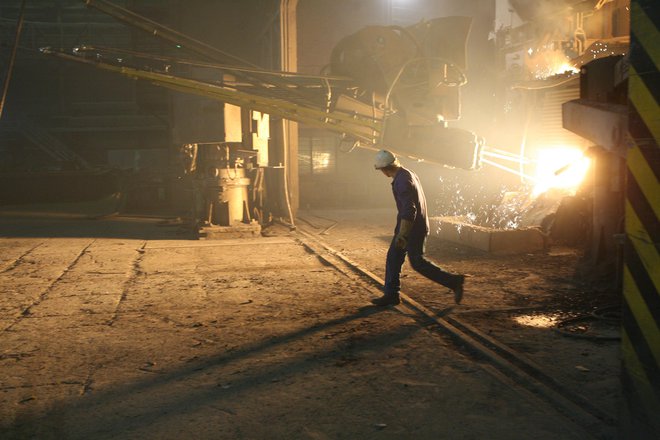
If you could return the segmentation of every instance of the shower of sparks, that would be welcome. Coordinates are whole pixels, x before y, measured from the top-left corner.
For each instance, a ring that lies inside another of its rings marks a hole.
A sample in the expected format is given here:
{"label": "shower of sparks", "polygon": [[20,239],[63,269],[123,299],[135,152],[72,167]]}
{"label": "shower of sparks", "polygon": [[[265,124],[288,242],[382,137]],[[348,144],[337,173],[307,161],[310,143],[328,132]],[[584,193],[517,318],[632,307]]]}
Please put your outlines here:
{"label": "shower of sparks", "polygon": [[[538,150],[535,159],[523,157],[501,150],[488,148],[482,161],[485,166],[493,167],[521,178],[521,182],[514,187],[486,185],[477,188],[471,187],[460,180],[452,181],[447,178],[439,178],[441,184],[437,209],[442,216],[461,217],[465,223],[506,230],[516,229],[522,226],[529,226],[532,219],[554,206],[564,196],[574,195],[581,184],[589,168],[589,161],[579,148],[565,147],[556,147]],[[517,169],[495,162],[495,159],[514,162],[520,162],[535,170],[533,174],[526,174]]]}
{"label": "shower of sparks", "polygon": [[526,62],[529,69],[533,74],[536,79],[545,79],[554,75],[566,73],[576,73],[580,71],[576,66],[572,64],[570,58],[566,56],[562,50],[539,50],[534,53],[530,54]]}
{"label": "shower of sparks", "polygon": [[[529,202],[530,187],[525,186],[514,188],[503,186],[498,188],[487,186],[472,187],[458,180],[452,181],[446,178],[440,178],[441,186],[437,193],[439,197],[436,201],[436,212],[442,216],[461,217],[465,223],[500,229],[515,229],[520,226],[520,222],[526,206]],[[456,227],[460,229],[461,225],[459,223]]]}

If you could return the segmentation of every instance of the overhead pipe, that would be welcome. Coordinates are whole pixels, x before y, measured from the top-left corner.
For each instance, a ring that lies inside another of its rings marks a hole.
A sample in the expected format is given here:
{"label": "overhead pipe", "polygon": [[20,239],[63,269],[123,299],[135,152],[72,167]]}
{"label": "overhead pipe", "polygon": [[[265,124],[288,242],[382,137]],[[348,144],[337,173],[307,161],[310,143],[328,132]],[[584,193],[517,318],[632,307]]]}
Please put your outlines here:
{"label": "overhead pipe", "polygon": [[83,0],[87,6],[93,8],[129,25],[140,29],[154,36],[183,47],[193,52],[216,61],[223,61],[230,60],[244,66],[257,68],[258,66],[232,54],[222,51],[214,47],[176,31],[154,21],[126,9],[104,0]]}
{"label": "overhead pipe", "polygon": [[[260,69],[258,66],[244,59],[216,48],[212,46],[140,15],[127,9],[123,8],[105,0],[83,0],[86,5],[110,16],[126,24],[144,31],[156,37],[167,41],[208,59],[223,63],[229,61],[236,63],[240,66]],[[246,72],[236,71],[236,75],[252,81],[263,82],[282,87],[296,86],[295,85],[280,78],[269,77],[266,81],[262,78]],[[306,99],[301,93],[295,90],[290,90],[291,93]]]}

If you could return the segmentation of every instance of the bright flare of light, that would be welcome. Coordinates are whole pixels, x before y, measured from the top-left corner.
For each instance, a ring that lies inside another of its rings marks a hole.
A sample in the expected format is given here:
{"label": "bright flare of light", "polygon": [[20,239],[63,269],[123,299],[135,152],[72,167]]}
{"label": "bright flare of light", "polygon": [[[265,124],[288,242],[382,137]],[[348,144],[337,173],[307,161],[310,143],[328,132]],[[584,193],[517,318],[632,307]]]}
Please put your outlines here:
{"label": "bright flare of light", "polygon": [[571,63],[567,61],[564,62],[554,66],[553,65],[555,74],[559,74],[568,72],[573,73],[578,73],[579,71],[580,70]]}
{"label": "bright flare of light", "polygon": [[573,195],[584,179],[590,164],[590,160],[584,156],[581,150],[577,148],[565,147],[557,147],[538,150],[536,170],[534,181],[536,182],[533,192],[533,196],[537,196],[553,188],[565,190]]}
{"label": "bright flare of light", "polygon": [[554,75],[566,73],[566,72],[575,73],[579,72],[579,69],[571,63],[570,58],[565,55],[562,50],[542,50],[528,57],[526,61],[527,66],[536,79],[545,79]]}

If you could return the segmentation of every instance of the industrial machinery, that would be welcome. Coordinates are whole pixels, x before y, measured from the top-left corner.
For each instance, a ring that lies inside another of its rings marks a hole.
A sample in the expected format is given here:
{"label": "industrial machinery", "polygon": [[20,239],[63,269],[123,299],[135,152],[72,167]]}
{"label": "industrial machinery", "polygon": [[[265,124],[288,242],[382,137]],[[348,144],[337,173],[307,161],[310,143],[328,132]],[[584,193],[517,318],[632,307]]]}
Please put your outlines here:
{"label": "industrial machinery", "polygon": [[[513,0],[500,21],[503,25],[496,33],[497,48],[500,64],[503,68],[498,95],[505,111],[500,117],[501,132],[499,141],[489,138],[493,142],[512,146],[519,150],[518,158],[537,159],[537,163],[550,164],[547,155],[563,156],[568,167],[556,166],[549,177],[560,179],[567,176],[566,170],[577,172],[583,161],[587,163],[584,179],[574,197],[565,197],[549,228],[551,237],[557,241],[577,243],[578,238],[587,245],[586,251],[591,266],[602,266],[604,272],[611,272],[621,246],[616,242],[622,227],[622,186],[625,180],[622,163],[627,148],[625,144],[626,120],[627,54],[629,50],[629,3],[624,0],[583,1],[573,0],[558,2],[547,0],[535,2]],[[533,182],[533,164],[526,166],[521,161],[518,171],[522,179]],[[486,152],[484,163],[491,165],[492,153]],[[514,22],[514,17],[519,19],[519,26],[503,24]],[[570,160],[570,151],[575,151],[576,157]]]}
{"label": "industrial machinery", "polygon": [[[470,170],[480,167],[482,141],[472,132],[447,126],[460,117],[460,87],[465,84],[466,44],[472,19],[465,17],[447,17],[424,22],[406,28],[394,26],[371,26],[343,39],[333,50],[328,70],[317,76],[261,69],[245,61],[104,0],[85,0],[86,4],[122,22],[165,40],[194,55],[195,60],[162,56],[103,47],[79,46],[70,53],[43,48],[43,53],[114,72],[173,90],[221,101],[227,110],[281,118],[339,134],[343,140],[355,147],[374,149],[387,148],[400,155],[431,163]],[[197,203],[194,211],[203,224],[231,227],[236,222],[250,223],[253,217],[260,219],[264,216],[254,194],[263,194],[263,172],[259,180],[243,170],[280,165],[267,163],[268,136],[259,136],[250,117],[230,118],[232,111],[225,111],[225,138],[215,143],[190,141],[183,149],[194,160],[186,175],[194,184]],[[191,66],[213,72],[211,80],[180,74]],[[244,193],[253,194],[249,200]]]}
{"label": "industrial machinery", "polygon": [[[172,42],[205,60],[197,62],[107,48],[85,46],[75,47],[73,55],[47,48],[41,49],[44,53],[90,65],[178,91],[202,96],[335,132],[354,142],[357,147],[377,149],[384,145],[401,155],[458,168],[473,169],[479,166],[480,142],[476,135],[467,131],[447,128],[447,123],[460,117],[460,86],[466,83],[464,71],[466,62],[465,45],[469,32],[471,19],[466,17],[447,17],[421,23],[408,28],[372,26],[342,40],[333,52],[329,73],[317,76],[263,70],[233,55],[228,54],[103,0],[85,0],[86,4],[130,25]],[[217,81],[203,81],[170,73],[178,63],[193,64],[222,72]],[[138,63],[149,59],[150,69],[129,66],[130,59]]]}
{"label": "industrial machinery", "polygon": [[424,22],[405,28],[394,26],[371,26],[341,40],[334,49],[331,58],[331,73],[352,78],[357,85],[356,94],[366,95],[368,99],[357,100],[344,93],[340,94],[334,106],[336,110],[350,111],[367,118],[382,121],[378,133],[371,132],[371,143],[386,145],[402,154],[424,160],[470,170],[479,167],[481,143],[472,132],[447,127],[447,122],[460,119],[460,87],[468,81],[465,75],[466,59],[465,46],[472,20],[467,17],[446,17]]}
{"label": "industrial machinery", "polygon": [[[251,211],[260,219],[262,211],[258,201],[262,191],[263,169],[257,167],[254,160],[256,155],[228,143],[196,143],[183,145],[180,152],[184,168],[184,174],[188,189],[192,192],[192,203],[191,210],[200,229],[200,235],[205,236],[215,235],[237,237],[259,235],[261,228],[256,219],[253,220]],[[255,197],[249,198],[249,187],[254,188]]]}
{"label": "industrial machinery", "polygon": [[[523,101],[499,120],[500,145],[522,145],[519,152],[485,148],[481,139],[472,132],[451,127],[450,123],[460,118],[461,86],[466,83],[466,41],[470,31],[471,19],[466,17],[448,17],[425,21],[409,27],[389,26],[370,26],[342,39],[333,50],[327,67],[318,76],[262,69],[236,56],[189,37],[105,0],[85,0],[86,4],[122,22],[175,45],[179,53],[188,52],[194,60],[105,47],[79,46],[71,54],[44,48],[42,52],[64,59],[86,64],[181,92],[213,99],[247,112],[289,120],[335,133],[351,146],[376,150],[385,146],[399,155],[430,163],[471,170],[487,164],[534,181],[525,168],[527,155],[536,147],[572,144],[584,149],[584,140],[561,128],[561,104],[578,95],[576,70],[587,58],[601,56],[594,48],[603,41],[585,37],[585,29],[589,30],[588,5],[574,6],[576,16],[569,29],[546,28],[543,13],[522,28],[497,31],[497,41],[506,66],[505,96],[508,105],[516,98]],[[197,160],[209,160],[209,164],[201,164],[193,174],[200,177],[202,170],[210,167],[219,170],[268,167],[265,174],[277,174],[280,162],[267,160],[267,135],[258,146],[251,144],[255,134],[249,117],[227,119],[225,110],[225,138],[215,142],[187,137],[184,143],[198,146]],[[240,216],[243,222],[263,218],[263,213],[256,215],[252,196],[244,215],[218,219],[217,215],[222,209],[198,208],[195,216],[206,223],[228,225]],[[216,160],[211,158],[234,157],[237,150],[250,151],[259,157],[237,164],[232,160]],[[248,194],[256,194],[254,177],[248,172]],[[216,147],[220,149],[218,155],[198,153]],[[515,162],[510,168],[494,160]],[[559,55],[557,62],[544,58],[550,55]],[[567,53],[578,56],[572,64]],[[542,67],[537,63],[540,57],[547,61]],[[522,129],[523,142],[515,138]],[[534,37],[541,31],[547,32],[542,38]],[[222,178],[219,173],[206,182]],[[599,4],[595,10],[610,8]],[[212,186],[223,189],[216,181]],[[546,73],[544,66],[554,68]],[[202,69],[205,79],[198,74]]]}
{"label": "industrial machinery", "polygon": [[[222,142],[205,142],[185,144],[179,150],[180,176],[184,189],[188,191],[192,214],[201,236],[212,238],[219,237],[235,237],[258,236],[265,216],[264,207],[265,175],[264,171],[268,159],[266,146],[269,134],[269,117],[253,111],[243,109],[227,104],[224,112],[225,126],[233,128],[226,133],[226,140]],[[246,122],[252,132],[246,142],[242,141],[241,128]]]}
{"label": "industrial machinery", "polygon": [[[104,0],[85,0],[86,4],[103,12],[126,24],[172,43],[179,49],[195,55],[195,60],[100,47],[78,46],[70,53],[43,47],[42,52],[60,58],[90,65],[177,91],[213,99],[248,112],[289,120],[336,133],[351,146],[376,150],[385,147],[400,155],[432,163],[471,170],[480,167],[482,141],[472,132],[448,127],[448,122],[460,118],[460,87],[465,84],[466,44],[472,19],[464,17],[439,18],[406,28],[391,26],[371,26],[345,38],[334,48],[328,70],[316,76],[261,69],[245,61]],[[218,201],[228,193],[226,185],[221,183],[229,176],[224,170],[240,170],[252,161],[246,160],[238,167],[233,161],[236,150],[252,151],[255,168],[279,165],[267,163],[267,144],[253,145],[251,127],[231,128],[237,121],[225,118],[225,132],[238,132],[236,137],[217,140],[219,150],[211,154],[208,142],[196,143],[196,160],[211,161],[206,166],[219,170],[216,176],[203,171],[208,184],[217,189]],[[220,207],[197,209],[198,217],[207,223],[229,226],[239,217],[249,223],[254,208],[245,209],[246,215],[233,214],[221,221],[216,215]],[[181,71],[191,71],[191,65],[196,70],[206,69],[214,79],[205,81]],[[246,176],[241,179],[251,179],[250,188],[254,186],[254,177]],[[215,154],[223,160],[210,159]]]}

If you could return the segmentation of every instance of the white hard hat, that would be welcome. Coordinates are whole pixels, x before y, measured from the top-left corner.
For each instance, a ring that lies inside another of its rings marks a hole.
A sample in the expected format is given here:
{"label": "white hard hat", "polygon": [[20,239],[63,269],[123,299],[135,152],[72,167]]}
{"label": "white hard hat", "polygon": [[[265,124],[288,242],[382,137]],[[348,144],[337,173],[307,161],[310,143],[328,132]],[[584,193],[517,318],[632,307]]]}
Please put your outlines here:
{"label": "white hard hat", "polygon": [[388,166],[393,165],[398,166],[399,163],[395,155],[391,152],[387,150],[381,150],[377,152],[375,157],[375,161],[374,165],[375,169],[379,170]]}

